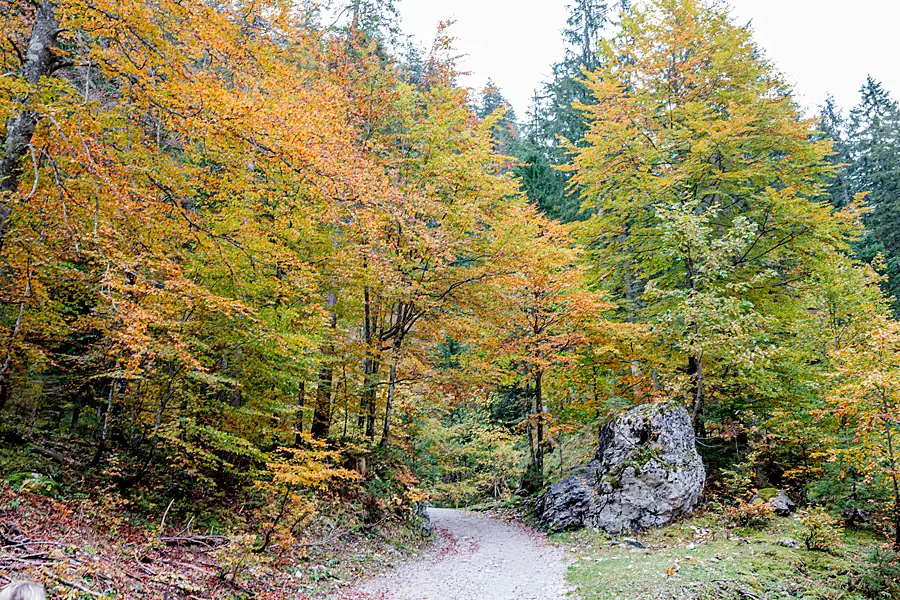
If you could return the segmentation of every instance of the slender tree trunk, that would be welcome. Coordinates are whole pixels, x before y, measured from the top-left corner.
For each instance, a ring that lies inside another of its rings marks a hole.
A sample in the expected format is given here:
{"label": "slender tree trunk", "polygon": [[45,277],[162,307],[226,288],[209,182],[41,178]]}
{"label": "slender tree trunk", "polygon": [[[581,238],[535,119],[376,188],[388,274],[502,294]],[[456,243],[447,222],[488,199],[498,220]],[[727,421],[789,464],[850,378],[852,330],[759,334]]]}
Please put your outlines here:
{"label": "slender tree trunk", "polygon": [[351,33],[355,35],[358,30],[361,5],[361,0],[354,0],[352,12]]}
{"label": "slender tree trunk", "polygon": [[80,389],[73,402],[73,409],[70,424],[70,431],[74,433],[77,429],[83,404],[83,393]]}
{"label": "slender tree trunk", "polygon": [[363,385],[360,397],[360,408],[358,416],[358,429],[360,433],[364,433],[369,439],[374,440],[375,434],[375,424],[377,389],[377,376],[380,369],[380,365],[375,346],[376,341],[379,337],[378,328],[378,306],[373,300],[369,288],[364,287],[364,340],[366,347],[366,355],[364,361],[364,370]]}
{"label": "slender tree trunk", "polygon": [[364,374],[363,389],[361,395],[360,405],[361,411],[359,417],[359,428],[360,432],[364,432],[368,438],[374,439],[375,433],[374,431],[375,425],[377,390],[377,376],[380,369],[380,363],[375,359],[371,357],[366,359],[364,367]]}
{"label": "slender tree trunk", "polygon": [[0,412],[4,408],[9,398],[11,385],[10,380],[14,345],[15,339],[19,336],[26,306],[26,301],[31,292],[30,277],[26,283],[25,291],[23,299],[20,303],[17,318],[9,339],[5,357],[0,368]]}
{"label": "slender tree trunk", "polygon": [[544,450],[545,446],[544,437],[544,410],[542,396],[542,377],[543,373],[540,369],[536,371],[534,378],[535,400],[535,409],[537,417],[536,424],[536,434],[535,463],[538,479],[538,486],[542,487],[544,478]]}
{"label": "slender tree trunk", "polygon": [[693,397],[692,422],[697,432],[703,428],[702,421],[703,401],[704,399],[703,390],[704,377],[702,356],[698,356],[689,358],[689,374],[692,370],[694,384]]}
{"label": "slender tree trunk", "polygon": [[380,443],[381,447],[386,447],[389,443],[391,428],[391,422],[394,394],[395,394],[397,367],[402,342],[402,338],[398,337],[395,341],[392,354],[389,376],[388,388],[382,437]]}
{"label": "slender tree trunk", "polygon": [[529,450],[531,462],[533,465],[536,461],[536,455],[534,439],[534,429],[533,424],[529,422],[526,427],[526,431],[528,439],[529,445]]}
{"label": "slender tree trunk", "polygon": [[[12,201],[10,197],[18,188],[22,174],[22,161],[30,145],[39,117],[35,111],[24,105],[22,112],[10,119],[7,124],[7,133],[0,159],[0,251],[2,251],[6,233],[12,214]],[[56,4],[50,0],[41,0],[35,8],[35,18],[21,74],[27,82],[34,86],[38,85],[41,77],[49,75],[54,61],[53,52],[59,30],[59,22],[56,12]]]}
{"label": "slender tree trunk", "polygon": [[[360,403],[357,422],[357,427],[360,432],[364,432],[365,422],[365,416],[368,408],[367,399],[368,392],[372,385],[371,369],[372,357],[372,317],[371,296],[368,286],[364,286],[364,301],[363,306],[364,310],[363,335],[363,339],[365,346],[364,369],[363,384],[360,396]],[[363,261],[364,269],[367,265],[366,260]]]}
{"label": "slender tree trunk", "polygon": [[[105,411],[101,406],[97,413],[102,413],[102,425],[100,428],[98,443],[95,455],[92,461],[92,466],[97,466],[100,462],[105,451],[109,435],[109,427],[115,399],[115,393],[118,382],[118,378],[112,377],[110,382]],[[115,370],[118,371],[118,363]]]}
{"label": "slender tree trunk", "polygon": [[[562,474],[564,469],[564,462],[563,447],[564,435],[562,429],[559,430],[557,446],[558,445],[560,463],[559,464],[560,474]],[[560,398],[559,415],[564,414],[565,406],[562,397]],[[574,402],[573,393],[570,389],[570,402]]]}
{"label": "slender tree trunk", "polygon": [[163,417],[170,401],[175,397],[176,393],[174,385],[176,377],[180,369],[176,368],[174,361],[169,361],[167,365],[167,379],[166,388],[161,398],[155,414],[152,443],[146,458],[138,470],[130,477],[122,480],[120,487],[124,489],[128,489],[132,487],[142,480],[148,472],[155,458],[155,454],[159,446],[160,438],[160,431],[162,424]]}
{"label": "slender tree trunk", "polygon": [[[895,536],[894,543],[894,549],[900,551],[900,481],[898,481],[897,468],[897,458],[895,452],[893,433],[893,421],[889,417],[885,419],[885,429],[887,442],[894,499],[894,532]],[[886,400],[886,394],[882,393],[883,410],[885,415],[889,415],[890,408]]]}
{"label": "slender tree trunk", "polygon": [[[239,345],[233,348],[231,360],[227,356],[228,349],[225,356],[220,357],[216,364],[220,372],[235,379],[239,377],[241,369],[241,361],[243,353],[243,348]],[[226,403],[233,408],[240,408],[243,404],[242,389],[236,384],[230,389],[221,389],[217,391],[216,396],[218,401],[224,404]]]}
{"label": "slender tree trunk", "polygon": [[348,392],[346,366],[344,366],[342,370],[343,376],[343,393],[344,403],[343,401],[344,419],[341,439],[346,439],[348,431],[349,418],[350,412],[350,398]]}
{"label": "slender tree trunk", "polygon": [[396,367],[396,360],[390,365],[390,370],[388,387],[382,435],[380,442],[381,447],[386,447],[389,442],[393,401],[395,389]]}
{"label": "slender tree trunk", "polygon": [[366,436],[371,440],[375,440],[375,428],[377,404],[377,390],[373,381],[373,385],[369,392],[366,420]]}
{"label": "slender tree trunk", "polygon": [[329,366],[325,366],[319,371],[318,384],[316,392],[316,401],[311,429],[312,436],[318,439],[323,439],[327,438],[331,424],[331,399],[333,384],[333,369]]}
{"label": "slender tree trunk", "polygon": [[302,442],[302,434],[304,431],[304,416],[306,392],[305,391],[305,382],[300,380],[298,388],[298,416],[295,425],[295,446],[300,446]]}
{"label": "slender tree trunk", "polygon": [[[702,417],[704,397],[703,392],[704,375],[703,370],[702,353],[688,357],[688,374],[693,378],[693,397],[692,422],[695,432],[700,433],[704,430]],[[694,263],[689,252],[685,259],[687,282],[693,298],[698,292],[698,287]],[[699,326],[695,318],[691,324],[694,330],[695,335],[699,337]]]}
{"label": "slender tree trunk", "polygon": [[284,518],[287,513],[290,502],[290,487],[286,487],[285,491],[281,499],[280,508],[278,514],[266,531],[264,535],[263,541],[260,547],[253,549],[254,554],[262,554],[267,550],[271,542],[273,533]]}
{"label": "slender tree trunk", "polygon": [[[333,343],[329,343],[323,347],[322,352],[324,361],[319,373],[316,397],[316,402],[311,429],[312,435],[318,439],[327,438],[330,429],[332,413],[331,400],[333,385],[333,367],[331,363],[334,353]],[[330,327],[333,331],[337,324],[337,316],[335,310],[337,299],[335,293],[329,292],[326,298],[326,305],[329,309]]]}
{"label": "slender tree trunk", "polygon": [[[526,425],[526,429],[529,445],[529,451],[530,461],[533,466],[536,462],[536,453],[534,435],[534,425],[531,419],[529,418]],[[523,408],[527,414],[533,414],[534,407],[533,404],[533,395],[530,381],[526,386],[524,392],[524,397]]]}
{"label": "slender tree trunk", "polygon": [[[237,383],[232,390],[229,399],[229,405],[233,408],[241,408],[243,405],[243,401],[242,390]],[[239,344],[235,349],[234,354],[233,367],[233,371],[236,378],[240,377],[242,369],[243,349]]]}

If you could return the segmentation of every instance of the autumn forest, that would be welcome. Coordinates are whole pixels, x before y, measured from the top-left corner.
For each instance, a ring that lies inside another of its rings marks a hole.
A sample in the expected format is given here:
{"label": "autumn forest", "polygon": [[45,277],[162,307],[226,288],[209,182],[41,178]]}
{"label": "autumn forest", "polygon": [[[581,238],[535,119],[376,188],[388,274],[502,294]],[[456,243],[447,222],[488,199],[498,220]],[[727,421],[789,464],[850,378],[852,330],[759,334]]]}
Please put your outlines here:
{"label": "autumn forest", "polygon": [[[831,99],[813,112],[800,105],[784,77],[723,3],[704,0],[572,1],[565,53],[526,114],[515,115],[498,87],[464,88],[450,20],[440,26],[426,49],[408,41],[391,0],[315,3],[304,0],[2,0],[0,18],[0,431],[0,585],[26,576],[58,587],[59,598],[302,598],[324,593],[313,565],[334,565],[355,545],[427,547],[422,506],[490,506],[526,520],[546,488],[592,457],[605,422],[645,403],[686,409],[707,474],[700,512],[751,529],[773,518],[750,500],[763,489],[785,490],[804,511],[804,527],[826,539],[820,553],[839,558],[842,545],[827,536],[867,536],[861,574],[848,576],[846,599],[900,595],[900,269],[900,107],[874,77],[863,83],[858,107],[840,107]],[[107,568],[36,551],[24,541],[65,536],[67,546],[98,546]],[[352,581],[380,568],[363,562],[332,577]],[[144,555],[179,565],[166,580]]]}

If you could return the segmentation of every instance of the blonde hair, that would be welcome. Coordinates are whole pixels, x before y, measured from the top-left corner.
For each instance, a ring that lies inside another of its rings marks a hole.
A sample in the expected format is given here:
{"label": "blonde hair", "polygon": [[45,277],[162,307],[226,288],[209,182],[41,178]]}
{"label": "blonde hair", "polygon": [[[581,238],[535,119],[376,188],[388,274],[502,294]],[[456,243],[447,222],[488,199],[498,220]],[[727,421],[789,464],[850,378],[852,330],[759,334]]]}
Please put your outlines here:
{"label": "blonde hair", "polygon": [[46,600],[44,589],[41,585],[33,581],[21,581],[14,582],[0,590],[0,600]]}

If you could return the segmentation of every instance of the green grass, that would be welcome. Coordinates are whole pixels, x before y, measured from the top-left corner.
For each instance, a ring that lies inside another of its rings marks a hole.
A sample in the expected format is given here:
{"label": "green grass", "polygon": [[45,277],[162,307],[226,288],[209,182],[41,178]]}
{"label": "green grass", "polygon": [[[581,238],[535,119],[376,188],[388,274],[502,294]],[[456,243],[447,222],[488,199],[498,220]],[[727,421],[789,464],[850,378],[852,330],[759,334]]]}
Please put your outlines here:
{"label": "green grass", "polygon": [[573,552],[578,560],[570,567],[569,578],[583,600],[692,599],[776,599],[781,598],[843,600],[857,600],[865,597],[856,590],[860,570],[866,569],[869,555],[883,541],[866,532],[844,532],[844,549],[835,555],[786,547],[776,543],[779,538],[802,540],[800,524],[796,518],[775,518],[764,531],[726,528],[723,517],[716,515],[700,515],[663,528],[637,535],[634,539],[647,548],[637,548],[591,530],[557,535],[555,539]]}

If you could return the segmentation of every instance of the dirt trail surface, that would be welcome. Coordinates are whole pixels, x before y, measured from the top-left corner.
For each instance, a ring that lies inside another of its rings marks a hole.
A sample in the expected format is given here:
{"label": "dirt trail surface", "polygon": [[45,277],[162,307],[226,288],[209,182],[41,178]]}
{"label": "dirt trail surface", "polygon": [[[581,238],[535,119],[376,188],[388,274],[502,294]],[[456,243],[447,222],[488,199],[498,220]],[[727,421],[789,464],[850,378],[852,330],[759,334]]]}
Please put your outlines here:
{"label": "dirt trail surface", "polygon": [[548,544],[542,535],[529,529],[478,513],[433,508],[428,511],[439,538],[434,548],[421,559],[406,563],[394,570],[363,584],[342,598],[390,600],[562,600],[569,597],[565,577],[568,565],[564,552]]}

